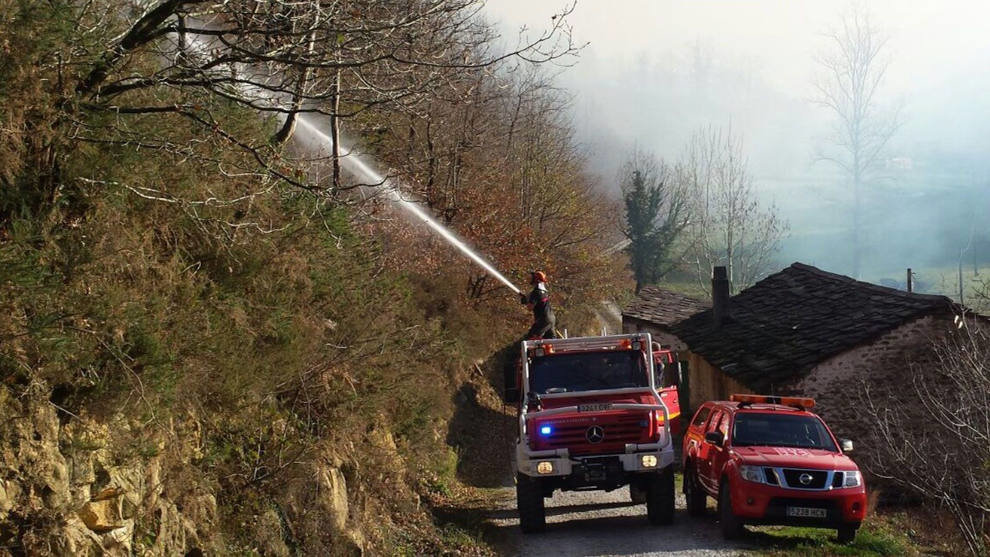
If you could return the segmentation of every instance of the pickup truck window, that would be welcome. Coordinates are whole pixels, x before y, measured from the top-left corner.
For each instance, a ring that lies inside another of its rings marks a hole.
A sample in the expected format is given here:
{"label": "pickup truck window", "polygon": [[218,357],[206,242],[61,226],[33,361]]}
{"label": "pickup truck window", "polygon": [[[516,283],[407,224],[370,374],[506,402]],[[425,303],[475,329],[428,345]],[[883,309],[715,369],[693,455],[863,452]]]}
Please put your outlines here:
{"label": "pickup truck window", "polygon": [[706,432],[710,432],[715,431],[718,425],[725,415],[723,411],[717,409],[714,415],[709,422],[707,427]]}
{"label": "pickup truck window", "polygon": [[641,352],[634,350],[555,354],[535,358],[530,368],[529,374],[530,390],[538,394],[547,394],[624,388],[649,387],[649,380],[645,360]]}
{"label": "pickup truck window", "polygon": [[764,446],[818,449],[837,452],[837,448],[822,421],[814,416],[785,414],[757,413],[736,413],[732,439],[732,446]]}
{"label": "pickup truck window", "polygon": [[702,407],[697,413],[692,423],[692,426],[701,427],[704,425],[711,412],[711,407]]}

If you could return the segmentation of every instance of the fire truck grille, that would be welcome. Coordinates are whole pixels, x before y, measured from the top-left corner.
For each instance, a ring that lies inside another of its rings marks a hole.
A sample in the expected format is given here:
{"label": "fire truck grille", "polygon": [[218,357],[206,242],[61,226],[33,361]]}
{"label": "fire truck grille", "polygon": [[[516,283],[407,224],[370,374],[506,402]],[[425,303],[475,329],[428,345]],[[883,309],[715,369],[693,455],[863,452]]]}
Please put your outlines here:
{"label": "fire truck grille", "polygon": [[828,476],[828,472],[823,470],[813,470],[791,469],[784,468],[783,472],[787,486],[794,488],[805,489],[822,489],[826,487],[826,483]]}
{"label": "fire truck grille", "polygon": [[[551,423],[554,429],[553,435],[543,441],[547,448],[569,448],[572,454],[585,454],[602,450],[614,450],[617,444],[621,446],[627,443],[642,443],[647,442],[648,421],[646,416],[624,415],[625,416],[608,417],[599,421],[583,421],[578,423],[564,422]],[[588,433],[593,428],[597,429]]]}

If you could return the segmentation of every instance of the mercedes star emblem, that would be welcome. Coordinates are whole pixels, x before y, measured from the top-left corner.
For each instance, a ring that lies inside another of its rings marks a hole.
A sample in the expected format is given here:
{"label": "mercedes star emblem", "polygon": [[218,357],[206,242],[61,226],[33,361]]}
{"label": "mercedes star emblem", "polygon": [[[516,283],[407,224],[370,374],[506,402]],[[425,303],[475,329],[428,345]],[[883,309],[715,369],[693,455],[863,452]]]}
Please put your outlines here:
{"label": "mercedes star emblem", "polygon": [[588,428],[586,432],[586,439],[591,443],[596,444],[601,442],[604,438],[604,431],[602,427],[596,425]]}
{"label": "mercedes star emblem", "polygon": [[811,474],[805,473],[804,473],[799,476],[799,482],[803,485],[809,485],[812,481],[813,478]]}

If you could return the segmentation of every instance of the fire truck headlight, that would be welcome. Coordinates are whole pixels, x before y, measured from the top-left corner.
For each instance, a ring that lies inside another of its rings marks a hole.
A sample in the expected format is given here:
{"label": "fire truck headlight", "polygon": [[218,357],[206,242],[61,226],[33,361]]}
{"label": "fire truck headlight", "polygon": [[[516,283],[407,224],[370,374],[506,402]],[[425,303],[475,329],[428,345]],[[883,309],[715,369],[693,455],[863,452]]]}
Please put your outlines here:
{"label": "fire truck headlight", "polygon": [[843,487],[858,487],[862,484],[862,480],[861,475],[859,471],[844,471],[843,474]]}
{"label": "fire truck headlight", "polygon": [[552,462],[548,461],[540,461],[537,465],[537,472],[544,475],[552,473],[554,468]]}
{"label": "fire truck headlight", "polygon": [[657,466],[657,457],[654,455],[642,455],[640,461],[641,459],[641,464],[643,468],[653,468]]}
{"label": "fire truck headlight", "polygon": [[758,483],[764,483],[765,479],[762,468],[757,466],[741,465],[738,469],[741,477],[745,480]]}

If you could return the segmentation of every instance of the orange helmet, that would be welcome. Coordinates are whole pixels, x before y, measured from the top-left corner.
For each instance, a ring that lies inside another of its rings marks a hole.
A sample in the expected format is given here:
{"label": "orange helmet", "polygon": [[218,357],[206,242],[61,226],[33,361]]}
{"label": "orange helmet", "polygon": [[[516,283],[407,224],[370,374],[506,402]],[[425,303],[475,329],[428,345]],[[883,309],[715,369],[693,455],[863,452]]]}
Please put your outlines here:
{"label": "orange helmet", "polygon": [[537,270],[531,272],[531,283],[534,284],[541,282],[546,282],[547,280],[546,274],[543,271]]}

